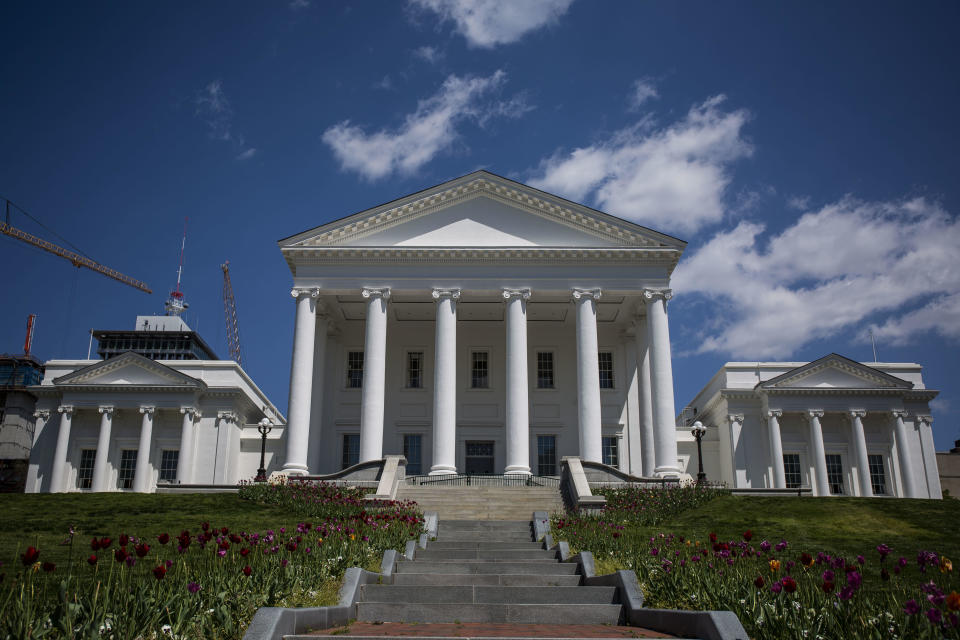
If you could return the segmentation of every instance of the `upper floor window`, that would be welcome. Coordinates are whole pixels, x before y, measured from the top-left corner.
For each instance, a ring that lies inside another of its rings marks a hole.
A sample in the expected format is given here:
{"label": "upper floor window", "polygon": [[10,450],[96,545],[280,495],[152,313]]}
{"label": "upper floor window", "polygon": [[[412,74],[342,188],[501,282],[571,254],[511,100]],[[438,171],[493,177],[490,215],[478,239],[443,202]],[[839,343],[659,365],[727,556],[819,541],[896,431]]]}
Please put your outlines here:
{"label": "upper floor window", "polygon": [[800,458],[799,454],[793,453],[783,454],[784,473],[786,488],[790,489],[799,488],[802,483],[802,475],[801,471]]}
{"label": "upper floor window", "polygon": [[883,455],[879,454],[872,454],[868,456],[868,463],[872,490],[874,495],[887,495]]}
{"label": "upper floor window", "polygon": [[413,389],[423,388],[423,376],[424,352],[407,352],[406,380],[406,387]]}
{"label": "upper floor window", "polygon": [[614,389],[613,355],[612,352],[599,352],[598,356],[600,387],[602,389]]}
{"label": "upper floor window", "polygon": [[132,450],[126,449],[121,451],[121,457],[117,485],[118,489],[131,489],[133,486],[133,482],[135,475],[138,450]]}
{"label": "upper floor window", "polygon": [[77,488],[84,489],[90,489],[92,486],[92,482],[96,452],[96,449],[83,449],[81,452],[80,462],[77,475]]}
{"label": "upper floor window", "polygon": [[348,354],[346,376],[346,384],[347,388],[361,388],[363,379],[364,351],[349,351]]}
{"label": "upper floor window", "polygon": [[843,473],[843,468],[841,455],[837,454],[829,454],[825,456],[826,462],[828,481],[830,493],[836,495],[840,495],[844,493]]}
{"label": "upper floor window", "polygon": [[471,354],[471,388],[478,389],[485,389],[489,388],[489,354],[485,351],[473,351]]}
{"label": "upper floor window", "polygon": [[176,481],[179,456],[179,450],[162,450],[161,457],[161,463],[159,473],[159,482],[165,482],[172,483]]}
{"label": "upper floor window", "polygon": [[550,389],[554,388],[554,354],[551,352],[537,352],[537,388],[544,389]]}

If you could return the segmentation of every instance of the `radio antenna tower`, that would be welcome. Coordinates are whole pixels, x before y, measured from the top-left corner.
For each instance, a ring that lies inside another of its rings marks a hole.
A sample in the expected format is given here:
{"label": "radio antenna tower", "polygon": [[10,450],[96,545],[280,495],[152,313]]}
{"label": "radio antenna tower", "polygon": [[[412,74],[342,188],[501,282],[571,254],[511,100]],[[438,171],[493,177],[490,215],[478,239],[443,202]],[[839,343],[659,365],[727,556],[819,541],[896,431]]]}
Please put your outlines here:
{"label": "radio antenna tower", "polygon": [[185,217],[178,271],[177,285],[175,290],[170,293],[170,297],[165,304],[165,309],[168,315],[179,316],[188,308],[189,304],[184,301],[184,295],[181,289],[181,280],[184,256],[186,235],[187,222],[188,218]]}
{"label": "radio antenna tower", "polygon": [[237,364],[242,366],[241,352],[236,305],[229,273],[229,260],[220,266],[223,272],[223,296],[225,312],[226,330],[228,345],[231,359],[237,362]]}

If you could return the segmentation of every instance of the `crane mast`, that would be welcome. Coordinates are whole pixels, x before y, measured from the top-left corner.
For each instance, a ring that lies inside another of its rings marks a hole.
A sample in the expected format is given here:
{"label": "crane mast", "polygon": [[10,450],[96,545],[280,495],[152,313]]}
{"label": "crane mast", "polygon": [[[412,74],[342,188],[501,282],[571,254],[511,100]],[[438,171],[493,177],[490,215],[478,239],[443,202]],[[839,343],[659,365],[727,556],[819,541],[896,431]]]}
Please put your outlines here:
{"label": "crane mast", "polygon": [[236,305],[229,272],[229,260],[220,266],[223,272],[223,295],[225,315],[227,340],[231,359],[232,359],[242,366],[241,353]]}

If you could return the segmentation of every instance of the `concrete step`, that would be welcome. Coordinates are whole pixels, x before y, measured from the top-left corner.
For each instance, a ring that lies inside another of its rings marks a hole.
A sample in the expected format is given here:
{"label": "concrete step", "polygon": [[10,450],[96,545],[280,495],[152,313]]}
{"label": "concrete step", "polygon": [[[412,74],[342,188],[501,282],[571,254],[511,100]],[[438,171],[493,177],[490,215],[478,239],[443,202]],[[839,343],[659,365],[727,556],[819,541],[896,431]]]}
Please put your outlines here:
{"label": "concrete step", "polygon": [[425,561],[400,562],[396,569],[396,573],[413,573],[424,574],[428,573],[445,574],[527,574],[550,575],[575,575],[578,565],[574,563],[544,562],[530,562],[450,561],[443,562]]}
{"label": "concrete step", "polygon": [[431,549],[417,549],[415,557],[416,561],[444,561],[481,560],[493,562],[514,561],[522,562],[535,561],[551,562],[557,560],[557,551],[523,549],[519,550],[501,549]]}
{"label": "concrete step", "polygon": [[529,539],[524,541],[492,541],[471,539],[456,541],[458,540],[438,540],[428,542],[428,549],[432,550],[449,549],[498,549],[521,550],[542,550],[542,543],[529,541]]}
{"label": "concrete step", "polygon": [[519,520],[493,520],[481,522],[477,522],[472,520],[466,520],[448,519],[443,521],[444,525],[451,529],[458,530],[472,530],[476,529],[491,530],[528,530],[531,525],[532,514],[525,519]]}
{"label": "concrete step", "polygon": [[442,586],[446,585],[461,586],[479,585],[492,586],[531,586],[538,587],[561,586],[567,587],[578,586],[582,577],[576,574],[566,575],[510,574],[440,574],[417,573],[398,573],[393,576],[393,586]]}
{"label": "concrete step", "polygon": [[474,542],[503,543],[511,544],[514,543],[529,543],[534,542],[532,532],[528,532],[523,534],[516,534],[475,532],[448,532],[441,530],[438,533],[438,541],[454,542],[460,544]]}
{"label": "concrete step", "polygon": [[465,586],[420,586],[414,589],[405,586],[383,585],[365,585],[361,587],[360,601],[367,603],[375,602],[388,603],[454,603],[477,604],[616,604],[616,587],[559,586],[555,587],[529,586],[485,586],[481,585]]}
{"label": "concrete step", "polygon": [[415,622],[419,623],[438,622],[528,623],[551,624],[619,624],[621,613],[621,604],[502,604],[376,603],[358,602],[357,607],[357,619],[361,621],[394,622]]}

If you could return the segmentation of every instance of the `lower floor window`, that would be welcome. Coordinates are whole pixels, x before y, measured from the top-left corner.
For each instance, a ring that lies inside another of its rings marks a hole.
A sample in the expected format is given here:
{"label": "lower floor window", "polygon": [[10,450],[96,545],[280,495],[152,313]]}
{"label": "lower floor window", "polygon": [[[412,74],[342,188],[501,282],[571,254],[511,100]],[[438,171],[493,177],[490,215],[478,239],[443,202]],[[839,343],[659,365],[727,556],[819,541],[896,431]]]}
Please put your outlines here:
{"label": "lower floor window", "polygon": [[541,435],[537,437],[537,451],[538,461],[537,474],[541,476],[551,476],[556,475],[556,437],[552,435]]}
{"label": "lower floor window", "polygon": [[830,493],[836,495],[840,495],[844,493],[843,480],[843,472],[842,459],[839,454],[829,454],[825,456],[826,462],[828,481]]}
{"label": "lower floor window", "polygon": [[179,456],[179,450],[163,450],[161,456],[161,462],[159,476],[159,481],[172,483],[176,481]]}
{"label": "lower floor window", "polygon": [[77,481],[77,488],[84,489],[90,489],[92,486],[92,482],[96,453],[96,449],[81,449],[80,463],[78,468]]}
{"label": "lower floor window", "polygon": [[786,488],[793,489],[801,487],[802,482],[802,478],[799,454],[784,454],[783,458],[785,482]]}
{"label": "lower floor window", "polygon": [[135,476],[137,457],[137,450],[132,450],[126,449],[121,451],[121,457],[117,485],[121,489],[131,489],[133,486],[133,481]]}
{"label": "lower floor window", "polygon": [[618,438],[615,436],[604,436],[602,439],[602,463],[609,466],[618,467]]}
{"label": "lower floor window", "polygon": [[403,436],[403,454],[407,461],[406,468],[407,475],[422,475],[422,458],[421,449],[422,437],[418,434],[408,434]]}
{"label": "lower floor window", "polygon": [[874,495],[886,495],[886,488],[885,473],[883,455],[879,454],[868,455],[868,462],[872,491]]}
{"label": "lower floor window", "polygon": [[359,434],[343,434],[342,459],[342,470],[359,463],[359,456],[360,438]]}

